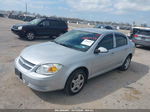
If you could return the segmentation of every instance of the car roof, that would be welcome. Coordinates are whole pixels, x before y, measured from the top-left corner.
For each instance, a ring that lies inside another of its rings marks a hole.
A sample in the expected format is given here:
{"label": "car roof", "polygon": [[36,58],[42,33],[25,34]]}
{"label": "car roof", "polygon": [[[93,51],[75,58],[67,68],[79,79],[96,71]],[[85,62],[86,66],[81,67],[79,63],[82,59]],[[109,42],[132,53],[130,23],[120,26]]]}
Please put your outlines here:
{"label": "car roof", "polygon": [[146,30],[150,30],[150,28],[146,27],[133,27],[133,29],[137,29]]}
{"label": "car roof", "polygon": [[52,20],[56,21],[65,22],[64,20],[57,18],[39,18],[37,19],[46,20]]}
{"label": "car roof", "polygon": [[109,30],[105,29],[93,28],[78,28],[74,30],[78,30],[88,32],[96,33],[101,34],[112,33],[116,32],[114,33],[121,33],[116,30]]}
{"label": "car roof", "polygon": [[96,26],[104,26],[104,27],[108,26],[113,27],[111,25],[99,24]]}

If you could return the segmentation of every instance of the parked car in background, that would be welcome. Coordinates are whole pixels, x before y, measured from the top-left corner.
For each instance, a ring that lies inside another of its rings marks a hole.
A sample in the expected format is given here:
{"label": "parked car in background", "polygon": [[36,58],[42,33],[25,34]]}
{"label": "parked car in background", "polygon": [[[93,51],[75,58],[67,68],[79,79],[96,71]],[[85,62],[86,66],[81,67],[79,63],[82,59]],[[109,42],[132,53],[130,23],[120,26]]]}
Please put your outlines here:
{"label": "parked car in background", "polygon": [[111,30],[116,30],[113,26],[105,25],[97,25],[93,27],[96,28]]}
{"label": "parked car in background", "polygon": [[133,27],[131,31],[131,37],[130,37],[135,44],[135,45],[139,45],[146,46],[150,47],[150,28],[140,27]]}
{"label": "parked car in background", "polygon": [[76,94],[82,90],[87,80],[91,78],[112,70],[119,67],[123,71],[128,69],[133,55],[135,46],[133,42],[128,39],[125,35],[119,32],[111,30],[105,30],[93,28],[82,28],[74,30],[68,32],[55,39],[54,41],[35,45],[25,48],[22,52],[19,57],[16,58],[15,63],[15,70],[16,74],[26,85],[35,90],[40,91],[48,91],[59,90],[64,89],[67,94],[72,95]]}
{"label": "parked car in background", "polygon": [[17,35],[22,38],[27,38],[25,39],[32,41],[30,40],[34,40],[37,36],[50,36],[50,37],[54,36],[58,36],[68,31],[68,26],[66,22],[60,19],[44,18],[38,18],[40,19],[35,19],[28,23],[19,25],[14,25],[12,26],[11,31]]}

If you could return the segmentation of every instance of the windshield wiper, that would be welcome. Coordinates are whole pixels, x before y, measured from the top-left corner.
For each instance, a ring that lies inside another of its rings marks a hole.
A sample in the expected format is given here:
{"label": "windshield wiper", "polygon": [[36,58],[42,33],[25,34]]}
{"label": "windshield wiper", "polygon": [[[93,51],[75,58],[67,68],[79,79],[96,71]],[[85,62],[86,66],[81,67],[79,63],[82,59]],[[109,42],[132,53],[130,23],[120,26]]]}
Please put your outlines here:
{"label": "windshield wiper", "polygon": [[57,44],[67,47],[71,48],[73,47],[65,44],[59,43]]}

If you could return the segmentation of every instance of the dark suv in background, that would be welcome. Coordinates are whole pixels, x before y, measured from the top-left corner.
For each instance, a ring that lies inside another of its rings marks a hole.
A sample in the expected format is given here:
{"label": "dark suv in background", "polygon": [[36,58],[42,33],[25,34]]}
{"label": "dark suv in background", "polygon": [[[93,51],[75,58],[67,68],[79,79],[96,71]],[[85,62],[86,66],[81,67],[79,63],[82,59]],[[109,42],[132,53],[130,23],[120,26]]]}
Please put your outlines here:
{"label": "dark suv in background", "polygon": [[116,30],[113,26],[107,25],[99,24],[93,27],[96,28],[111,30]]}
{"label": "dark suv in background", "polygon": [[28,23],[19,25],[20,24],[16,25],[13,25],[11,29],[11,31],[20,37],[25,38],[28,40],[33,40],[38,36],[50,36],[50,37],[54,36],[58,36],[68,31],[68,26],[66,22],[60,19],[44,18],[38,18],[40,19],[35,19]]}
{"label": "dark suv in background", "polygon": [[130,36],[131,40],[136,44],[134,45],[140,45],[150,47],[150,28],[140,27],[133,27],[131,31],[131,38]]}

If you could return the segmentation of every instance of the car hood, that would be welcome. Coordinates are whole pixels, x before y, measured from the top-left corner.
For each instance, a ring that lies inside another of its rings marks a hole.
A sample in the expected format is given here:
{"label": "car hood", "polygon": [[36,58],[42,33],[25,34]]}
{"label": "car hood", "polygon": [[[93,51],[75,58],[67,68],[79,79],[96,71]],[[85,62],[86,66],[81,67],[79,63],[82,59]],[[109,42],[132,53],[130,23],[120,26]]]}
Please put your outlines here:
{"label": "car hood", "polygon": [[27,23],[23,24],[16,24],[12,26],[18,27],[23,26],[23,27],[30,26],[34,26],[34,25]]}
{"label": "car hood", "polygon": [[51,63],[64,63],[69,60],[69,61],[72,60],[78,56],[80,56],[85,52],[75,50],[70,48],[65,47],[61,45],[57,44],[53,42],[46,42],[48,43],[44,43],[31,46],[26,48],[22,51],[21,56],[22,57],[26,60],[34,64],[38,64]]}

